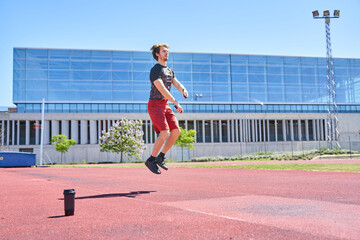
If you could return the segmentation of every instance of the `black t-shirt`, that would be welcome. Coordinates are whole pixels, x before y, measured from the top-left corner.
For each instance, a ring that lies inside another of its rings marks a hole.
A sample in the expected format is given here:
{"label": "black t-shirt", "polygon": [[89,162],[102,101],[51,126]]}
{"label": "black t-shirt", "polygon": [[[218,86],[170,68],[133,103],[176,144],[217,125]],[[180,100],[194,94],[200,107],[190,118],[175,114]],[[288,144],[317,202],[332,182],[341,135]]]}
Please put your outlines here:
{"label": "black t-shirt", "polygon": [[164,98],[164,97],[159,91],[154,84],[154,80],[155,81],[159,79],[163,79],[162,80],[165,86],[168,90],[170,92],[172,81],[175,77],[175,74],[173,70],[169,67],[162,65],[158,63],[153,66],[153,67],[150,72],[151,91],[150,92],[150,99],[156,100],[160,100]]}

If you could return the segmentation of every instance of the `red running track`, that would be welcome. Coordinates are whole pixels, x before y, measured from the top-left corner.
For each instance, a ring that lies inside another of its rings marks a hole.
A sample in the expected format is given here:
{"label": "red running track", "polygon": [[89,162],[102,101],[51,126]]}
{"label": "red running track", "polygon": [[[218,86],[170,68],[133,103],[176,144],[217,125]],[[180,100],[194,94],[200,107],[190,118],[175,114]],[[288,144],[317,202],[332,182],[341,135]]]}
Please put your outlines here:
{"label": "red running track", "polygon": [[[360,239],[360,173],[354,173],[227,169],[172,169],[160,175],[153,174],[144,168],[12,168],[0,169],[0,239]],[[64,216],[63,189],[76,189],[75,216]]]}

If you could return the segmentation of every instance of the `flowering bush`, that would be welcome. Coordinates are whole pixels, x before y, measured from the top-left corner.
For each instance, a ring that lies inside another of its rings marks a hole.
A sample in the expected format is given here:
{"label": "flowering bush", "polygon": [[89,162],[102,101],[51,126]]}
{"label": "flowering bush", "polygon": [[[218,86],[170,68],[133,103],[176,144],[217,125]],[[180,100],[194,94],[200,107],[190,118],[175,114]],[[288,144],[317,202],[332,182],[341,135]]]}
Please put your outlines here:
{"label": "flowering bush", "polygon": [[102,135],[100,138],[100,142],[101,152],[110,152],[121,153],[120,163],[123,161],[123,154],[128,157],[135,157],[136,159],[140,159],[143,152],[146,147],[144,144],[142,126],[142,122],[139,120],[129,120],[125,118],[120,119],[122,120],[116,122],[108,131],[110,132],[102,131]]}

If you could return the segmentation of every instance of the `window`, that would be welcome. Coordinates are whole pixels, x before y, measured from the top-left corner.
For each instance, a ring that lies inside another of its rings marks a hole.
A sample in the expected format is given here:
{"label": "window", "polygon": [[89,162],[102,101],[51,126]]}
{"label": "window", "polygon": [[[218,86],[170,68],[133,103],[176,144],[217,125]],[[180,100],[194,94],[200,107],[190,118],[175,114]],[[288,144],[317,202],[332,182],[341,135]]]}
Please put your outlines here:
{"label": "window", "polygon": [[222,138],[222,142],[229,142],[229,138],[230,139],[228,135],[228,121],[226,120],[222,120],[221,122]]}
{"label": "window", "polygon": [[203,142],[203,122],[201,121],[196,121],[196,136],[197,142]]}
{"label": "window", "polygon": [[206,120],[205,122],[204,120],[205,128],[205,142],[211,142],[211,122],[210,120]]}

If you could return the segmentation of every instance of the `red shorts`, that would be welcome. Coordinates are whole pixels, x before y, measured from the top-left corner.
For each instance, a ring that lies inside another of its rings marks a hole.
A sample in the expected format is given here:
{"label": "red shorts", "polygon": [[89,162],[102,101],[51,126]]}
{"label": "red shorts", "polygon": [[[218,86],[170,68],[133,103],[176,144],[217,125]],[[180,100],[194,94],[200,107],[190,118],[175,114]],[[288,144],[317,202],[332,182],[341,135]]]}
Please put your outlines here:
{"label": "red shorts", "polygon": [[160,133],[161,131],[168,130],[172,131],[174,129],[179,129],[178,121],[177,120],[175,115],[169,106],[167,102],[167,100],[154,100],[150,99],[148,103],[148,112],[150,116],[154,129],[156,133]]}

